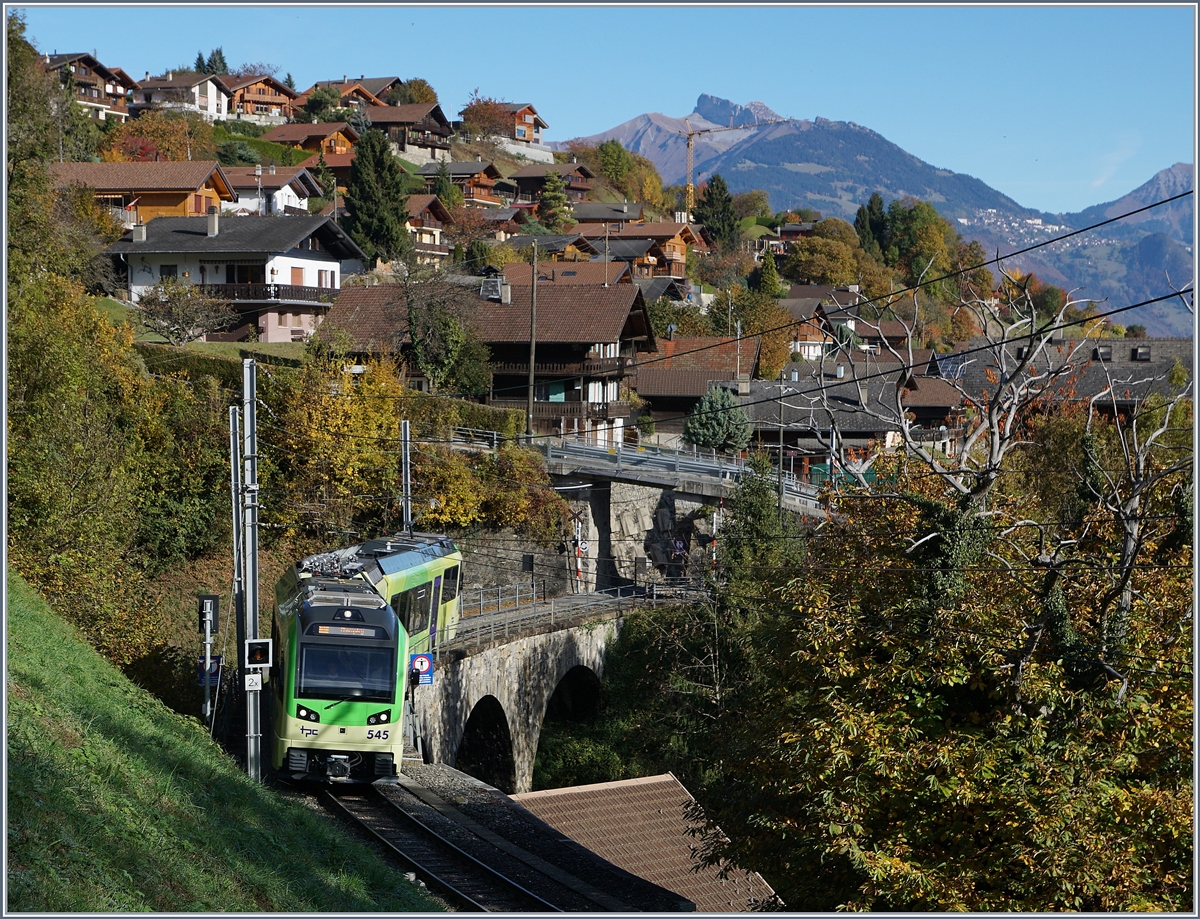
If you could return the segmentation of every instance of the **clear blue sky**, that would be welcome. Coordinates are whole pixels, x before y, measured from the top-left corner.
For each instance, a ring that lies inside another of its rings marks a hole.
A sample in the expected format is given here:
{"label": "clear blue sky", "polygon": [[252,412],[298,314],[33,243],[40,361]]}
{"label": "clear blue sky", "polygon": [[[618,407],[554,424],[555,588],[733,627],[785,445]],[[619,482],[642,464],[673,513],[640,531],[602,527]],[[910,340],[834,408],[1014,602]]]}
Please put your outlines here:
{"label": "clear blue sky", "polygon": [[1118,198],[1176,162],[1194,162],[1196,90],[1196,14],[1193,5],[1061,6],[632,6],[182,6],[24,6],[29,36],[42,52],[96,51],[101,62],[121,67],[136,78],[194,62],[197,53],[221,46],[230,65],[262,60],[292,74],[299,88],[344,75],[423,77],[433,85],[452,120],[477,86],[484,96],[533,104],[550,126],[545,138],[556,141],[600,132],[646,111],[686,116],[702,92],[739,102],[762,101],[781,115],[857,122],[935,166],[973,175],[1028,207],[1064,213]]}

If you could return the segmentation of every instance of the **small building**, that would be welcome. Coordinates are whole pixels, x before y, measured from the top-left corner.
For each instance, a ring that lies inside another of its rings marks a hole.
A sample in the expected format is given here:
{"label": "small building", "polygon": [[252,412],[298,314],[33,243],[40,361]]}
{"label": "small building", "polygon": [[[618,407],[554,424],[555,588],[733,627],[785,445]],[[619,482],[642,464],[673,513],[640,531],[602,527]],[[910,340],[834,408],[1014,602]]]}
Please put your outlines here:
{"label": "small building", "polygon": [[357,131],[345,121],[331,123],[302,123],[279,125],[264,133],[260,138],[263,140],[317,153],[325,152],[326,157],[350,153],[359,138]]}
{"label": "small building", "polygon": [[524,235],[512,235],[505,241],[507,245],[519,251],[537,244],[539,260],[550,262],[589,262],[597,253],[594,243],[579,234],[549,234],[540,236]]}
{"label": "small building", "polygon": [[345,89],[356,87],[368,93],[378,101],[368,104],[386,104],[386,96],[397,86],[403,82],[399,77],[392,76],[377,78],[368,78],[361,76],[356,79],[344,76],[340,81],[335,80],[317,81],[311,89],[322,88],[335,88],[341,91]]}
{"label": "small building", "polygon": [[321,188],[306,168],[298,166],[260,166],[224,167],[224,171],[237,194],[237,202],[222,202],[222,211],[234,215],[277,215],[282,214],[308,216],[308,199],[321,196]]}
{"label": "small building", "polygon": [[63,86],[73,82],[75,101],[86,109],[89,117],[98,120],[124,122],[129,118],[127,94],[140,86],[119,68],[108,68],[91,55],[84,53],[70,54],[45,54],[42,59],[42,65],[45,70],[58,75]]}
{"label": "small building", "polygon": [[164,216],[184,217],[206,215],[210,207],[223,207],[238,202],[238,197],[227,174],[217,161],[163,162],[118,163],[74,162],[51,163],[49,171],[54,186],[81,185],[93,190],[97,203],[128,227]]}
{"label": "small building", "polygon": [[136,117],[147,109],[158,107],[186,113],[190,112],[198,114],[205,120],[211,122],[229,117],[232,94],[219,77],[210,74],[168,71],[165,75],[151,78],[149,72],[132,93],[132,100],[128,106],[130,115]]}
{"label": "small building", "polygon": [[[326,166],[334,177],[338,192],[344,192],[348,186],[350,170],[355,158],[355,152],[352,148],[349,152],[343,153],[325,154],[324,158]],[[321,157],[321,154],[314,154],[298,164],[316,176]]]}
{"label": "small building", "polygon": [[[466,162],[448,162],[444,164],[448,169],[452,183],[463,192],[465,206],[501,208],[506,204],[505,199],[496,193],[496,182],[503,177],[492,162],[468,161]],[[424,179],[427,192],[432,192],[443,161],[423,164],[417,174]]]}
{"label": "small building", "polygon": [[[649,239],[656,242],[664,257],[663,263],[655,265],[654,276],[685,277],[688,249],[708,250],[698,231],[691,224],[676,222],[627,223],[618,233],[613,234],[610,227],[607,233],[608,239],[638,240]],[[595,246],[606,234],[604,225],[595,224],[578,226],[577,231],[589,237]]]}
{"label": "small building", "polygon": [[578,163],[535,163],[513,173],[510,179],[517,184],[518,201],[529,203],[535,202],[540,194],[549,174],[554,173],[560,176],[563,180],[568,201],[582,201],[592,190],[595,175],[586,165]]}
{"label": "small building", "polygon": [[380,105],[366,106],[363,111],[373,127],[382,130],[387,136],[394,154],[419,166],[428,163],[438,162],[449,157],[450,139],[453,133],[451,126],[437,103],[419,103],[394,106]]}
{"label": "small building", "polygon": [[591,243],[597,250],[594,260],[623,262],[629,265],[632,277],[639,279],[652,279],[658,274],[661,266],[666,264],[666,254],[654,238],[636,239],[627,239],[609,236],[592,238]]}
{"label": "small building", "polygon": [[338,107],[361,111],[370,106],[384,105],[383,101],[359,82],[337,83],[326,81],[321,83],[314,84],[298,96],[294,103],[297,111],[303,109],[309,98],[316,89],[335,89],[339,94]]}
{"label": "small building", "polygon": [[280,125],[288,121],[295,115],[295,103],[299,94],[280,81],[269,75],[248,76],[238,79],[221,74],[218,78],[232,94],[228,117],[235,120],[243,120],[258,124]]}
{"label": "small building", "polygon": [[640,203],[626,201],[621,203],[593,202],[575,202],[571,208],[571,215],[578,225],[598,224],[602,227],[608,225],[618,232],[629,222],[639,222],[643,220],[643,207]]}
{"label": "small building", "polygon": [[511,138],[519,143],[534,144],[541,144],[542,140],[541,130],[549,125],[543,121],[531,104],[525,103],[501,103],[513,118],[513,128]]}
{"label": "small building", "polygon": [[768,910],[777,911],[783,906],[773,889],[759,874],[729,865],[704,867],[694,853],[698,842],[692,834],[698,823],[689,814],[697,803],[672,773],[655,776],[516,794],[510,798],[556,830],[620,868],[691,901],[696,912],[721,913]]}
{"label": "small building", "polygon": [[[538,262],[538,284],[556,284],[601,286],[632,283],[627,264],[598,262]],[[503,269],[504,280],[511,285],[529,286],[533,268],[532,264],[522,261],[506,264]]]}
{"label": "small building", "polygon": [[340,293],[343,261],[366,260],[358,246],[329,217],[221,217],[215,210],[205,217],[161,217],[134,228],[105,250],[126,280],[130,300],[138,301],[148,289],[168,276],[203,288],[205,294],[231,302],[239,314],[240,326],[229,333],[209,337],[224,340],[244,340],[254,328],[260,341],[301,341],[312,334]]}

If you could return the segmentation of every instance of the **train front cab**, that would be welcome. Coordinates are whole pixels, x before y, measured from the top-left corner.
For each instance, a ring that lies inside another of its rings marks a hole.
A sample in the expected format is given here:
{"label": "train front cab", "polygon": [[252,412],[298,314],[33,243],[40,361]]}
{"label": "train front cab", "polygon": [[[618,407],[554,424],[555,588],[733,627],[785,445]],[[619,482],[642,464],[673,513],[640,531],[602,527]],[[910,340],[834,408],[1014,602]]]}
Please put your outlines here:
{"label": "train front cab", "polygon": [[314,591],[293,613],[276,617],[276,646],[285,641],[286,653],[277,655],[273,725],[272,766],[280,776],[300,781],[367,783],[395,781],[403,749],[402,714],[408,656],[408,639],[391,608],[366,586],[362,594],[322,597],[322,591]]}

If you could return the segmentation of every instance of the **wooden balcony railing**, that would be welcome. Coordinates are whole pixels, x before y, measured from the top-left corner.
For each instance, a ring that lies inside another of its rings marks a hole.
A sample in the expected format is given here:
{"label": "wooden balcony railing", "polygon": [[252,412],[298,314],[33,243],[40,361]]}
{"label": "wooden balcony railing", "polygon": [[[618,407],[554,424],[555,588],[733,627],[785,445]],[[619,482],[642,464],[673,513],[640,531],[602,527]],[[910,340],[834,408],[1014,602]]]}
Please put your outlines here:
{"label": "wooden balcony railing", "polygon": [[211,284],[197,285],[206,296],[234,302],[290,302],[332,304],[338,297],[340,290],[336,288],[328,288],[278,284],[234,283],[236,284]]}
{"label": "wooden balcony railing", "polygon": [[[574,375],[591,376],[611,374],[623,370],[625,365],[623,358],[607,358],[603,359],[588,359],[572,362],[536,362],[535,373],[549,375]],[[529,367],[528,361],[522,362],[493,362],[493,373],[528,375]]]}

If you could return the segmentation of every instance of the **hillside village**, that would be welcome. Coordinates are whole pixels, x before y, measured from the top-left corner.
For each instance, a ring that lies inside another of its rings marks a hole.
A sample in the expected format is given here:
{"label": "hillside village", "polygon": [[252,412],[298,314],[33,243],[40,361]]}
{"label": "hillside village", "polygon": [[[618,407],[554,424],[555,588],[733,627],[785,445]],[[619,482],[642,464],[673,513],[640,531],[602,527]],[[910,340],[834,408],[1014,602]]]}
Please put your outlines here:
{"label": "hillside village", "polygon": [[[9,763],[18,763],[19,820],[10,815],[10,890],[20,908],[354,909],[425,909],[405,879],[329,842],[329,864],[288,858],[326,838],[300,819],[273,817],[257,784],[225,796],[216,767],[151,728],[124,729],[108,698],[46,675],[66,632],[82,637],[63,665],[132,698],[126,677],[158,697],[142,704],[199,750],[216,747],[197,715],[196,595],[220,596],[227,634],[239,585],[227,557],[252,504],[261,536],[260,614],[294,561],[414,526],[464,550],[448,603],[461,600],[517,587],[545,600],[609,585],[653,598],[623,615],[605,668],[573,666],[538,721],[528,808],[546,819],[602,792],[624,787],[647,828],[631,834],[597,826],[596,838],[629,841],[646,870],[658,859],[648,828],[666,812],[703,821],[669,866],[681,886],[726,898],[710,909],[1046,911],[1183,911],[1193,902],[1193,340],[1152,336],[1118,304],[1090,300],[992,259],[970,231],[1001,219],[985,210],[953,222],[924,200],[865,195],[852,216],[776,207],[764,188],[733,192],[719,172],[667,185],[651,160],[613,140],[552,143],[555,115],[536,98],[443,100],[425,79],[350,75],[341,63],[304,89],[280,66],[226,62],[220,47],[158,75],[129,61],[33,48],[17,15],[8,20],[8,522],[11,588],[21,600],[20,666],[10,672]],[[262,490],[238,477],[237,405],[257,411]],[[52,881],[95,876],[93,851],[113,852],[137,838],[135,879],[116,857],[94,891]],[[551,466],[552,448],[602,457],[603,471]],[[1024,218],[1005,229],[1041,241],[1059,227]],[[681,463],[719,480],[685,494]],[[146,779],[124,765],[135,757],[172,770]],[[653,456],[663,472],[652,482],[626,458]],[[198,851],[206,877],[172,885]],[[496,750],[513,743],[497,701],[494,730]],[[499,671],[552,669],[515,653]],[[262,372],[253,397],[243,389],[251,356]],[[807,502],[799,511],[784,494],[802,486]]]}
{"label": "hillside village", "polygon": [[[794,275],[773,291],[775,324],[733,322],[733,293],[759,287],[764,258],[782,265],[798,241],[823,235],[821,214],[770,213],[763,205],[718,241],[678,192],[664,194],[656,174],[643,183],[653,201],[632,200],[603,169],[595,148],[556,153],[542,141],[549,125],[533,103],[508,103],[477,95],[450,119],[427,82],[390,77],[342,76],[300,90],[268,73],[206,73],[202,54],[195,70],[132,78],[126,70],[86,54],[54,54],[41,58],[94,123],[126,131],[121,153],[50,166],[58,188],[84,187],[125,232],[103,251],[114,262],[114,295],[137,308],[169,278],[230,307],[222,328],[195,327],[200,340],[306,342],[321,328],[344,332],[355,355],[404,354],[410,384],[427,390],[441,381],[411,359],[412,338],[391,282],[405,272],[433,271],[461,288],[456,316],[490,353],[491,380],[482,401],[501,407],[524,408],[528,378],[530,273],[516,268],[537,253],[540,308],[530,432],[581,435],[602,444],[630,441],[680,446],[684,416],[714,387],[727,387],[755,407],[763,403],[757,380],[786,380],[796,393],[823,392],[825,372],[855,371],[902,388],[918,428],[955,432],[969,395],[944,381],[934,354],[970,348],[970,324],[936,340],[920,333],[920,320],[883,308],[860,283]],[[164,116],[221,130],[217,160],[166,155],[153,141],[132,143],[138,122]],[[356,157],[367,130],[380,133],[401,183],[367,201],[353,188]],[[782,447],[792,468],[828,460],[828,414],[809,414],[784,425]],[[398,207],[405,234],[394,259],[355,230],[357,211],[385,212]],[[895,441],[900,416],[856,427],[845,445],[857,450]],[[1131,360],[1172,361],[1178,347],[1146,343],[1115,352]],[[718,289],[705,284],[706,265],[741,255]],[[756,421],[755,440],[775,442],[779,422]],[[1003,289],[983,297],[995,309]],[[694,326],[720,335],[685,335]],[[713,297],[729,301],[723,318]],[[1100,322],[1092,334],[1114,334]],[[1038,236],[1054,228],[1030,225]]]}

